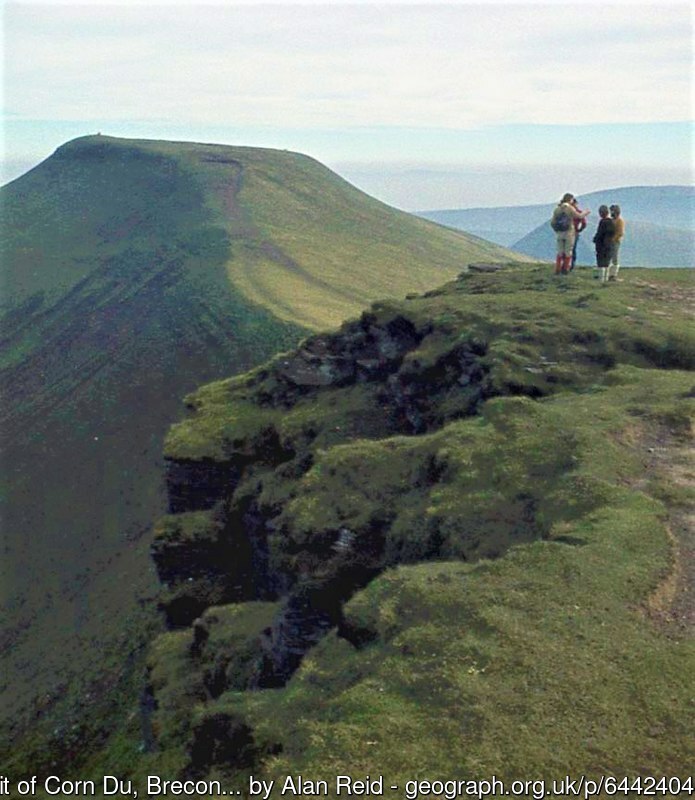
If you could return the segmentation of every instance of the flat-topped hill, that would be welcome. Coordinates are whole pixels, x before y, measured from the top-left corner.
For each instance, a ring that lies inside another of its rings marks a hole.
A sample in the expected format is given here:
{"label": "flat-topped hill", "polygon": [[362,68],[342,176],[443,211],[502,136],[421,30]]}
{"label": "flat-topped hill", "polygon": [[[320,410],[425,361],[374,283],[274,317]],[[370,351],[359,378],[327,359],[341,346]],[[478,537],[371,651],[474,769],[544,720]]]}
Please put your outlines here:
{"label": "flat-topped hill", "polygon": [[335,325],[376,297],[401,295],[408,291],[423,291],[477,260],[529,260],[471,235],[448,230],[392,208],[363,193],[311,157],[292,152],[258,148],[122,139],[91,135],[66,143],[49,159],[3,189],[4,224],[9,232],[4,258],[6,287],[11,301],[41,292],[66,292],[94,268],[92,255],[108,255],[144,242],[174,243],[191,237],[203,259],[215,248],[224,249],[227,278],[245,297],[291,323],[317,328]]}
{"label": "flat-topped hill", "polygon": [[33,696],[50,708],[75,675],[87,686],[100,662],[92,651],[106,652],[140,612],[136,601],[154,590],[146,556],[151,521],[163,510],[161,455],[163,434],[179,413],[180,398],[204,382],[242,371],[297,343],[312,328],[336,324],[379,296],[401,296],[455,275],[472,259],[516,256],[484,242],[395,211],[361,193],[311,158],[293,153],[239,147],[127,140],[91,135],[63,145],[50,158],[0,191],[3,237],[0,254],[0,370],[3,446],[3,607],[8,625],[3,667],[14,689],[2,695],[2,715],[17,722]]}

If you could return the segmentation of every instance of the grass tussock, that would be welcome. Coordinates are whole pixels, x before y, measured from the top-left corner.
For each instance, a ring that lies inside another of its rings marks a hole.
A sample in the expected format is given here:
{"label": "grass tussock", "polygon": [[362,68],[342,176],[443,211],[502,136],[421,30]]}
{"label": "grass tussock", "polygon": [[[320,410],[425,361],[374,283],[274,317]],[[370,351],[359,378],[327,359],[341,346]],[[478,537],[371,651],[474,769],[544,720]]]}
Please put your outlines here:
{"label": "grass tussock", "polygon": [[[272,429],[283,456],[274,462],[267,452],[246,466],[227,502],[250,497],[272,525],[268,540],[271,567],[301,588],[306,576],[339,592],[346,556],[336,552],[336,536],[348,529],[354,559],[380,573],[345,595],[341,623],[307,654],[284,688],[250,692],[238,683],[204,705],[204,713],[242,720],[252,732],[257,755],[252,774],[278,779],[293,773],[331,781],[334,774],[381,775],[395,784],[416,777],[556,778],[569,774],[685,775],[694,755],[688,728],[693,709],[688,677],[695,666],[693,638],[671,636],[644,615],[651,596],[673,572],[674,547],[665,517],[669,508],[687,508],[692,499],[687,486],[668,487],[665,476],[650,466],[645,442],[663,434],[688,442],[693,418],[692,375],[695,347],[686,301],[694,289],[689,273],[667,274],[662,281],[635,270],[624,283],[601,290],[585,272],[563,283],[537,268],[470,276],[416,300],[375,304],[367,321],[374,328],[395,330],[407,318],[416,337],[386,372],[397,377],[359,378],[319,388],[296,386],[284,378],[293,354],[284,355],[244,377],[206,387],[189,399],[196,413],[171,431],[168,456],[242,458]],[[302,346],[340,359],[346,347],[360,350],[354,324],[336,334]],[[224,768],[212,766],[209,775],[225,775]]]}

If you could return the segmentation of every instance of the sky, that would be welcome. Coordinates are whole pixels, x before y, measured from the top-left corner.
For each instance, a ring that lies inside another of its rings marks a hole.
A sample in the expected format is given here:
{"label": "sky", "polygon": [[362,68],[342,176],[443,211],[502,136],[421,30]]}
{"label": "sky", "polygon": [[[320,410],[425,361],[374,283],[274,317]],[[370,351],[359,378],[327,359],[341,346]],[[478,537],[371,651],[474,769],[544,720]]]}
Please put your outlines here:
{"label": "sky", "polygon": [[551,201],[566,191],[580,193],[619,186],[693,183],[693,4],[673,2],[497,2],[336,2],[276,3],[119,0],[111,2],[2,2],[2,182],[10,180],[45,158],[68,139],[96,132],[123,137],[201,141],[296,150],[313,156],[371,194],[405,210],[524,204]]}

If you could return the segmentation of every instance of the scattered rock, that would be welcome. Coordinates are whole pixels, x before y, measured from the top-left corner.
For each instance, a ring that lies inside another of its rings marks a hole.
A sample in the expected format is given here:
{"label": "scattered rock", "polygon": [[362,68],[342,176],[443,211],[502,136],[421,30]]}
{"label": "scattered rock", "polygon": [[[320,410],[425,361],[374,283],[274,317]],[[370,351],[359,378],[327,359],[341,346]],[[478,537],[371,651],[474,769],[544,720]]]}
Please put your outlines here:
{"label": "scattered rock", "polygon": [[254,742],[251,728],[239,717],[229,712],[214,712],[203,716],[193,724],[188,750],[190,761],[190,772],[203,774],[214,765],[239,768],[252,764],[254,755]]}
{"label": "scattered rock", "polygon": [[468,270],[472,272],[484,273],[488,273],[497,272],[502,270],[506,268],[506,265],[499,264],[495,263],[484,263],[472,263],[468,265]]}
{"label": "scattered rock", "polygon": [[166,464],[166,481],[170,513],[208,509],[212,507],[228,488],[239,480],[239,467],[231,462],[208,459],[195,460],[187,459],[167,459]]}

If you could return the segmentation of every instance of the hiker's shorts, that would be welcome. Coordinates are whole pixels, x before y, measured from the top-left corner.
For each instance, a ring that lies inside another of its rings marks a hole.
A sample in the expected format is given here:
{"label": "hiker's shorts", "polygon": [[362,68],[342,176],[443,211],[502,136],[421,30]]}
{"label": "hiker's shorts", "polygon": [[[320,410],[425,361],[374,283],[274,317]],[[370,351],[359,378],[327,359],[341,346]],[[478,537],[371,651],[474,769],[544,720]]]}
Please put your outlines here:
{"label": "hiker's shorts", "polygon": [[575,233],[573,229],[556,233],[557,243],[557,255],[571,256],[575,240]]}

